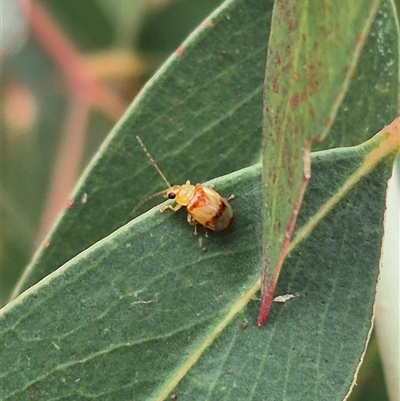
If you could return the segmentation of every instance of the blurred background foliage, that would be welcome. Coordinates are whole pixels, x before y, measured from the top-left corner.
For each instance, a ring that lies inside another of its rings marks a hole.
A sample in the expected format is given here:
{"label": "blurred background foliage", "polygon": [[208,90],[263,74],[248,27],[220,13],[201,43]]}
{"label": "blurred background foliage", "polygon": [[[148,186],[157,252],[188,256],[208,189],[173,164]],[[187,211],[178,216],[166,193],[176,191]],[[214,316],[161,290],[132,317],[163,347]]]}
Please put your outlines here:
{"label": "blurred background foliage", "polygon": [[[214,9],[220,4],[219,0],[71,0],[44,0],[33,3],[26,0],[2,0],[1,89],[2,93],[1,148],[1,304],[5,304],[14,286],[37,246],[48,231],[59,211],[68,206],[68,197],[79,175],[111,129],[146,81],[163,61],[175,50],[189,33]],[[386,401],[387,397],[376,340],[372,337],[351,401]]]}

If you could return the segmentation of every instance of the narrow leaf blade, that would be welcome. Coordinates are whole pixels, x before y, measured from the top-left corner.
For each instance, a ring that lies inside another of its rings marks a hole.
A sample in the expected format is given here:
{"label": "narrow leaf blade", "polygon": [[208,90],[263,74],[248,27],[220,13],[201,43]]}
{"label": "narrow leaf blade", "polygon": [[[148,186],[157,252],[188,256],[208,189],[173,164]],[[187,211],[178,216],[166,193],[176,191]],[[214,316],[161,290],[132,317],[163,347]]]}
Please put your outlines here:
{"label": "narrow leaf blade", "polygon": [[[265,112],[263,130],[263,235],[262,296],[258,325],[262,325],[267,319],[276,285],[295,225],[306,186],[311,175],[310,154],[313,140],[322,140],[327,134],[346,92],[364,41],[359,39],[365,37],[378,8],[379,1],[368,1],[343,4],[327,0],[320,2],[276,1],[273,13],[265,82]],[[340,46],[340,52],[332,51]]]}

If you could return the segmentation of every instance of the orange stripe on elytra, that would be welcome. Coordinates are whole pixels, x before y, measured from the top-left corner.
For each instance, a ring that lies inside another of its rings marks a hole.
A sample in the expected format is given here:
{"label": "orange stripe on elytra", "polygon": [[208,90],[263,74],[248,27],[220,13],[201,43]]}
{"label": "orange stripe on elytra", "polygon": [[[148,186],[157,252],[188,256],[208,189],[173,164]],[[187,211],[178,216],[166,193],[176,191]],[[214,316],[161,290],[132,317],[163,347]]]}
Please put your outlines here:
{"label": "orange stripe on elytra", "polygon": [[208,221],[207,220],[206,225],[210,225],[219,220],[219,219],[223,214],[226,208],[226,204],[222,201],[224,200],[220,200],[220,202],[217,213]]}
{"label": "orange stripe on elytra", "polygon": [[207,202],[207,201],[204,189],[203,188],[199,186],[198,188],[196,185],[196,190],[195,195],[191,201],[190,208],[190,210],[195,210],[197,207],[205,205]]}

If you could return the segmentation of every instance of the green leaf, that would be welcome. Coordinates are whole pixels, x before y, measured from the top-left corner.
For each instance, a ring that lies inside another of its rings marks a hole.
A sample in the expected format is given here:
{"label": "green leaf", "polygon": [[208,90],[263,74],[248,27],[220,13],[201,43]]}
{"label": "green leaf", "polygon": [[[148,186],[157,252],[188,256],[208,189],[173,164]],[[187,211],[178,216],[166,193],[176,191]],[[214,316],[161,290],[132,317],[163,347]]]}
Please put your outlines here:
{"label": "green leaf", "polygon": [[[263,251],[262,298],[258,322],[261,326],[267,318],[278,278],[290,241],[306,187],[311,176],[310,155],[313,141],[321,141],[326,137],[347,90],[361,51],[367,33],[378,9],[379,0],[343,3],[327,0],[310,3],[306,1],[289,2],[277,0],[274,7],[269,45],[265,84],[265,109],[263,129]],[[331,50],[340,48],[339,52]]]}
{"label": "green leaf", "polygon": [[[78,184],[73,201],[36,254],[15,294],[44,278],[3,309],[0,328],[2,338],[1,393],[7,399],[115,399],[122,400],[163,399],[176,392],[178,399],[340,399],[347,393],[361,357],[370,328],[381,240],[386,180],[390,174],[392,154],[353,181],[347,193],[339,193],[344,183],[381,145],[375,140],[362,147],[323,152],[313,155],[313,176],[298,223],[298,233],[278,286],[278,294],[295,294],[285,305],[273,304],[269,324],[261,330],[253,326],[257,311],[261,251],[261,166],[254,166],[215,180],[217,190],[223,195],[234,193],[235,223],[231,231],[194,238],[184,213],[162,215],[155,209],[126,224],[136,203],[161,188],[162,182],[135,141],[135,135],[140,135],[169,180],[179,183],[188,179],[200,182],[250,165],[259,160],[262,107],[262,89],[272,2],[264,0],[228,1],[194,33],[149,83],[114,130]],[[344,99],[326,142],[319,146],[328,148],[359,143],[369,138],[396,116],[398,91],[398,42],[396,22],[389,1],[383,1],[373,22]],[[323,209],[322,217],[314,218]]]}
{"label": "green leaf", "polygon": [[[30,286],[97,241],[109,234],[132,218],[132,209],[139,201],[162,188],[163,183],[143,154],[135,139],[135,134],[140,136],[170,181],[180,183],[189,179],[193,182],[202,182],[253,164],[259,160],[262,113],[262,87],[265,71],[265,62],[273,1],[269,0],[236,0],[224,3],[182,46],[183,53],[176,53],[146,86],[100,150],[76,187],[72,206],[66,210],[36,253],[15,291],[14,296]],[[384,1],[371,28],[346,96],[325,146],[331,147],[355,145],[368,139],[397,115],[398,77],[397,27],[389,2]]]}
{"label": "green leaf", "polygon": [[[391,171],[394,156],[399,150],[398,138],[385,132],[362,146],[320,152],[313,155],[313,175],[298,222],[298,233],[302,232],[326,205],[333,204],[290,254],[278,285],[278,293],[296,295],[284,304],[274,304],[267,327],[260,329],[254,326],[258,305],[255,295],[259,285],[259,259],[261,255],[261,222],[257,211],[261,198],[260,189],[261,165],[253,166],[215,180],[214,184],[221,193],[235,193],[234,208],[236,220],[232,229],[222,233],[211,233],[209,238],[194,237],[183,213],[162,214],[155,208],[122,227],[73,259],[27,291],[3,309],[0,327],[2,341],[1,392],[4,400],[42,399],[83,400],[95,397],[99,400],[162,400],[174,393],[183,399],[279,399],[336,400],[347,394],[370,331],[382,238],[386,183]],[[370,167],[344,192],[345,184],[366,164]]]}
{"label": "green leaf", "polygon": [[148,83],[111,134],[108,140],[82,178],[75,192],[73,206],[67,209],[29,266],[17,289],[15,294],[28,287],[86,248],[107,235],[131,219],[133,207],[147,196],[163,188],[163,183],[138,146],[135,135],[140,136],[169,180],[174,183],[181,183],[189,179],[193,182],[202,182],[252,164],[259,160],[262,104],[262,87],[271,11],[273,2],[269,0],[244,2],[235,0],[227,2],[203,23],[201,27],[191,36]]}

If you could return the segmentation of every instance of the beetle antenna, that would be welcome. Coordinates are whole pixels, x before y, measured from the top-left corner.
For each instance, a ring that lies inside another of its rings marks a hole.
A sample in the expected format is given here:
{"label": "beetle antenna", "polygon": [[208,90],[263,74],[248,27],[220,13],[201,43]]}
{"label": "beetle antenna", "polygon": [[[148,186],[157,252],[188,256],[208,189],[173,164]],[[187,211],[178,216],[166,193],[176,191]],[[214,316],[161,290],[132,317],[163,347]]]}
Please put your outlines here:
{"label": "beetle antenna", "polygon": [[[168,181],[162,172],[153,158],[147,149],[142,141],[139,136],[136,136],[136,138],[138,142],[142,149],[153,165],[161,177],[170,189],[171,186],[172,188],[172,186]],[[154,195],[154,197],[163,193],[161,192],[151,196],[150,198],[147,198],[143,201],[141,203],[152,198]],[[138,204],[137,208],[139,206]]]}
{"label": "beetle antenna", "polygon": [[163,194],[165,194],[166,190],[162,190],[164,191],[160,191],[149,196],[138,203],[134,208],[132,212],[133,213],[146,203],[148,201],[154,198]]}

